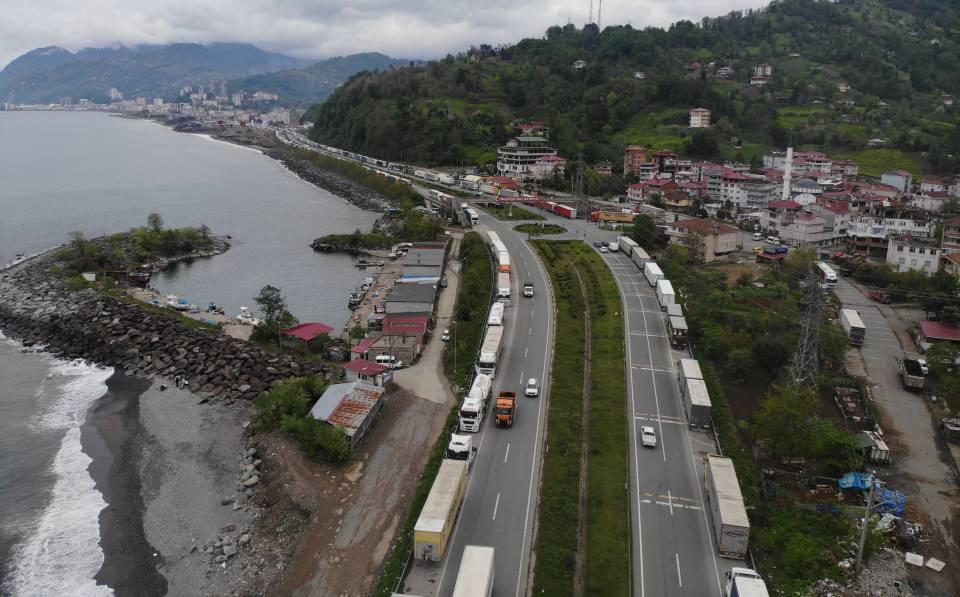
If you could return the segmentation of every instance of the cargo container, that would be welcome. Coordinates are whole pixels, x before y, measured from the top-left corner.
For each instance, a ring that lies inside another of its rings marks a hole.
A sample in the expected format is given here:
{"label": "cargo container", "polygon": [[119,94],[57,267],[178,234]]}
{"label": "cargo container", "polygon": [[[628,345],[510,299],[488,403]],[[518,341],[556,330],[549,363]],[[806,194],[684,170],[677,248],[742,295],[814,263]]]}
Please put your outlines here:
{"label": "cargo container", "polygon": [[865,339],[865,327],[860,317],[858,312],[852,309],[843,309],[841,312],[840,321],[841,325],[849,339],[851,344],[855,346],[862,346]]}
{"label": "cargo container", "polygon": [[562,205],[557,205],[554,210],[556,214],[569,219],[575,219],[577,216],[577,210],[571,207]]}
{"label": "cargo container", "polygon": [[463,501],[467,471],[467,462],[462,460],[444,459],[441,463],[438,473],[425,502],[414,528],[414,557],[423,560],[439,561],[443,559],[459,511]]}
{"label": "cargo container", "polygon": [[659,304],[662,311],[666,311],[667,305],[676,303],[676,296],[673,287],[669,280],[661,279],[656,282],[656,292]]}
{"label": "cargo container", "polygon": [[647,262],[644,266],[644,275],[651,287],[655,287],[658,281],[664,277],[664,275],[660,267],[655,262]]}
{"label": "cargo container", "polygon": [[707,501],[710,509],[719,555],[732,558],[743,559],[747,552],[749,541],[750,526],[733,462],[728,458],[708,454],[704,459],[704,470]]}
{"label": "cargo container", "polygon": [[[668,321],[667,330],[672,348],[684,348],[688,346],[688,327],[684,317],[674,316],[668,316]],[[667,307],[676,306],[672,304]]]}
{"label": "cargo container", "polygon": [[628,256],[631,256],[634,249],[640,246],[631,238],[627,236],[619,236],[617,243],[621,252]]}
{"label": "cargo container", "polygon": [[498,272],[497,277],[497,294],[498,300],[505,303],[509,303],[511,295],[510,274],[505,272]]}
{"label": "cargo container", "polygon": [[682,394],[685,415],[687,419],[688,423],[691,427],[709,428],[711,423],[711,412],[712,406],[707,387],[703,379],[695,379],[687,378],[684,383],[684,388]]}
{"label": "cargo container", "polygon": [[511,272],[511,262],[509,252],[503,251],[498,253],[497,260],[497,268],[498,272],[502,272],[507,273]]}
{"label": "cargo container", "polygon": [[494,576],[494,558],[495,552],[494,547],[466,545],[464,551],[453,592],[453,597],[491,597],[493,592]]}
{"label": "cargo container", "polygon": [[646,263],[651,261],[650,257],[644,249],[638,246],[633,248],[632,247],[631,259],[638,268],[642,270],[644,269]]}
{"label": "cargo container", "polygon": [[635,217],[634,213],[630,212],[594,211],[589,215],[592,222],[607,222],[628,223],[632,223]]}
{"label": "cargo container", "polygon": [[478,357],[476,368],[477,374],[489,375],[492,379],[495,377],[502,342],[503,326],[488,326],[484,337]]}
{"label": "cargo container", "polygon": [[667,313],[668,317],[684,317],[682,306],[678,303],[674,303],[667,306]]}
{"label": "cargo container", "polygon": [[686,390],[686,381],[689,379],[704,380],[703,375],[697,360],[686,358],[682,358],[677,361],[677,380],[682,397]]}
{"label": "cargo container", "polygon": [[491,307],[488,317],[487,326],[499,326],[503,325],[504,313],[505,307],[503,303],[495,302]]}

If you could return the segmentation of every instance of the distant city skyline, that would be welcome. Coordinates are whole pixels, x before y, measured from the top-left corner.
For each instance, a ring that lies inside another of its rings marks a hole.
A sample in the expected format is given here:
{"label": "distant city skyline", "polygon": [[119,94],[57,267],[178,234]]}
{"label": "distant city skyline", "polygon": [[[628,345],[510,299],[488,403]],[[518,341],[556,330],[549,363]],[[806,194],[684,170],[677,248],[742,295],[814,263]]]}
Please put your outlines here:
{"label": "distant city skyline", "polygon": [[[172,43],[249,42],[269,51],[282,52],[299,58],[318,59],[361,52],[377,51],[400,58],[431,59],[468,49],[470,45],[512,43],[526,37],[541,37],[549,26],[572,23],[580,27],[587,23],[591,0],[530,0],[523,2],[503,0],[434,2],[430,0],[359,0],[349,3],[326,0],[216,0],[161,3],[133,0],[7,0],[0,15],[0,69],[22,54],[39,47],[58,46],[74,51],[87,47]],[[769,0],[706,0],[694,3],[680,3],[669,0],[648,0],[644,2],[609,0],[603,4],[602,25],[665,26],[679,20],[700,21],[703,17],[724,15],[731,11],[767,6]],[[593,0],[595,16],[600,0]]]}

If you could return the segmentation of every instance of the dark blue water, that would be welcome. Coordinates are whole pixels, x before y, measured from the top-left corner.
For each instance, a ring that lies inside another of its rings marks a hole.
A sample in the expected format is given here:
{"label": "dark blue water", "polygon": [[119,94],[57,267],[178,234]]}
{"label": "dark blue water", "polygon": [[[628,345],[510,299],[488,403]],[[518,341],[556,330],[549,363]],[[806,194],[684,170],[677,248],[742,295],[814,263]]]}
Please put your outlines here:
{"label": "dark blue water", "polygon": [[[73,229],[94,236],[144,224],[148,213],[159,212],[169,227],[207,225],[217,234],[231,234],[233,247],[223,255],[178,266],[152,279],[151,285],[202,306],[213,300],[234,314],[242,304],[254,307],[252,298],[267,283],[283,289],[292,312],[303,321],[323,321],[339,329],[347,319],[346,294],[364,277],[348,257],[315,254],[308,245],[318,235],[368,228],[376,218],[295,177],[278,163],[254,151],[198,136],[176,133],[157,124],[90,113],[44,113],[0,112],[0,265],[10,261],[18,253],[33,253],[61,243]],[[0,593],[49,594],[56,588],[62,594],[101,594],[104,589],[87,582],[100,567],[97,514],[104,504],[86,470],[90,460],[80,451],[79,430],[88,406],[106,391],[107,371],[21,352],[17,345],[0,338],[0,561],[7,579],[0,579]]]}

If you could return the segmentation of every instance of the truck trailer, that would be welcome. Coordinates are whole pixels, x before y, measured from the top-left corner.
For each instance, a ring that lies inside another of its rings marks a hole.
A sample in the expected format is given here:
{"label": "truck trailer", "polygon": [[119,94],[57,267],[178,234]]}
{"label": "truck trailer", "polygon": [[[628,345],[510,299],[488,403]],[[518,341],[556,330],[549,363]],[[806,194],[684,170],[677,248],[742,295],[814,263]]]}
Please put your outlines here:
{"label": "truck trailer", "polygon": [[701,369],[697,360],[688,358],[682,358],[677,360],[677,379],[681,395],[685,394],[687,380],[691,379],[700,380],[704,379]]}
{"label": "truck trailer", "polygon": [[704,471],[707,501],[708,501],[715,533],[718,543],[719,556],[740,559],[745,558],[748,548],[750,527],[733,462],[728,458],[708,454],[704,459]]}
{"label": "truck trailer", "polygon": [[673,287],[669,280],[661,279],[656,282],[656,292],[661,311],[665,311],[667,309],[667,305],[676,303],[676,296]]}
{"label": "truck trailer", "polygon": [[617,243],[621,252],[628,256],[632,256],[632,253],[635,248],[639,248],[639,245],[631,238],[627,236],[619,236]]}
{"label": "truck trailer", "polygon": [[655,287],[658,280],[663,279],[664,275],[660,267],[655,262],[647,262],[644,266],[644,275],[651,287]]}
{"label": "truck trailer", "polygon": [[421,560],[442,561],[459,511],[463,501],[467,472],[467,462],[463,460],[444,459],[441,463],[438,473],[425,502],[414,528],[414,557]]}
{"label": "truck trailer", "polygon": [[495,376],[502,343],[503,330],[503,326],[488,326],[484,338],[478,358],[476,366],[476,373],[489,376],[492,380]]}
{"label": "truck trailer", "polygon": [[464,551],[453,592],[453,597],[491,597],[493,591],[494,577],[494,558],[495,552],[494,547],[466,545]]}
{"label": "truck trailer", "polygon": [[505,303],[509,303],[511,295],[510,273],[500,272],[497,275],[497,293],[498,301]]}
{"label": "truck trailer", "polygon": [[651,260],[651,258],[643,248],[637,246],[632,248],[632,251],[630,257],[633,262],[640,270],[644,270],[645,264]]}
{"label": "truck trailer", "polygon": [[840,316],[840,321],[841,325],[849,339],[851,344],[857,346],[862,346],[865,338],[865,327],[859,314],[856,310],[850,309],[842,309]]}
{"label": "truck trailer", "polygon": [[491,307],[488,315],[487,326],[502,326],[503,324],[505,305],[499,302],[495,302]]}
{"label": "truck trailer", "polygon": [[690,426],[695,427],[708,428],[711,423],[711,415],[712,405],[707,387],[703,379],[692,379],[688,378],[685,382],[682,394],[685,415]]}

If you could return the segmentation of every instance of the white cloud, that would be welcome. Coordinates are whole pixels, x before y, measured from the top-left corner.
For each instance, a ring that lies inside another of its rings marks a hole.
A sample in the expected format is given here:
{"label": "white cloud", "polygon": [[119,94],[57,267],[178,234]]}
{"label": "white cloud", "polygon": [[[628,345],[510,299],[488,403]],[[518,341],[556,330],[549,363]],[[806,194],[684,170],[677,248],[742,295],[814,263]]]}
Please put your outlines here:
{"label": "white cloud", "polygon": [[[464,50],[471,45],[511,43],[526,37],[541,37],[548,26],[571,22],[581,27],[587,19],[589,0],[349,0],[182,0],[175,2],[139,0],[4,0],[0,29],[0,65],[35,47],[57,45],[71,50],[119,44],[232,41],[253,43],[263,48],[307,58],[319,58],[365,51],[380,51],[396,57],[433,58]],[[698,21],[705,16],[716,16],[740,9],[754,8],[767,4],[766,0],[706,0],[698,2],[608,0],[603,6],[603,25],[631,23],[634,27],[665,26],[679,19]]]}

